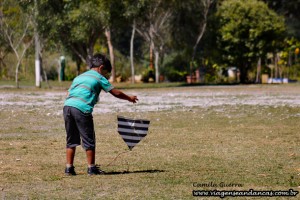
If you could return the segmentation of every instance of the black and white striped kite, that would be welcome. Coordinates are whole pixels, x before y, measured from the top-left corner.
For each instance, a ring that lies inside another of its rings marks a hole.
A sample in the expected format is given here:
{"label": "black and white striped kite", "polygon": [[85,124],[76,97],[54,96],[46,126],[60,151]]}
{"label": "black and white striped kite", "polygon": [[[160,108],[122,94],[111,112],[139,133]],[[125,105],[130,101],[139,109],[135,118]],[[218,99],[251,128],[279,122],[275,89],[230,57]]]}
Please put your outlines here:
{"label": "black and white striped kite", "polygon": [[134,146],[140,142],[147,134],[148,132],[148,128],[150,124],[150,120],[134,119],[127,118],[120,116],[117,117],[118,121],[118,131],[122,138],[129,148],[131,150],[132,150]]}

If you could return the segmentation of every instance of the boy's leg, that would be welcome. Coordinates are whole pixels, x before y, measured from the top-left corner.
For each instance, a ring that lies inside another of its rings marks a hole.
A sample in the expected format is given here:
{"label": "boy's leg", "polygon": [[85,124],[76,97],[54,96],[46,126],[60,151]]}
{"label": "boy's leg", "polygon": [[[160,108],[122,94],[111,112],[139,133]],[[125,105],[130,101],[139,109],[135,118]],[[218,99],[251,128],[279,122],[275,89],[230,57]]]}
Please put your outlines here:
{"label": "boy's leg", "polygon": [[84,113],[78,110],[75,110],[76,114],[74,114],[74,116],[79,133],[82,141],[83,147],[86,151],[87,160],[88,166],[88,174],[91,175],[97,174],[101,174],[105,173],[103,171],[99,169],[99,167],[95,165],[95,155],[96,141],[94,127],[93,117],[91,113]]}
{"label": "boy's leg", "polygon": [[83,148],[86,150],[87,162],[89,166],[94,166],[95,164],[95,153],[96,143],[95,145],[96,140],[95,135],[93,118],[92,114],[83,113],[79,111],[78,111],[75,119],[80,135],[82,140]]}
{"label": "boy's leg", "polygon": [[66,163],[65,174],[68,175],[76,175],[76,173],[74,169],[75,167],[73,166],[76,149],[76,145],[77,146],[81,144],[80,139],[79,131],[78,130],[74,119],[72,113],[72,107],[65,106],[63,109],[63,113],[65,122],[66,136]]}
{"label": "boy's leg", "polygon": [[73,165],[74,161],[75,151],[76,151],[76,147],[71,147],[73,148],[67,148],[66,151],[66,161],[67,165],[66,163],[65,174],[68,175],[76,175],[75,168]]}
{"label": "boy's leg", "polygon": [[70,166],[73,166],[74,160],[76,149],[76,147],[71,147],[73,148],[66,148],[66,164]]}
{"label": "boy's leg", "polygon": [[90,149],[86,150],[86,151],[88,166],[88,171],[87,169],[88,175],[95,175],[104,174],[105,172],[100,169],[99,166],[95,165],[95,149]]}
{"label": "boy's leg", "polygon": [[87,162],[89,167],[94,166],[95,166],[95,150],[91,149],[87,149],[89,150],[86,150]]}

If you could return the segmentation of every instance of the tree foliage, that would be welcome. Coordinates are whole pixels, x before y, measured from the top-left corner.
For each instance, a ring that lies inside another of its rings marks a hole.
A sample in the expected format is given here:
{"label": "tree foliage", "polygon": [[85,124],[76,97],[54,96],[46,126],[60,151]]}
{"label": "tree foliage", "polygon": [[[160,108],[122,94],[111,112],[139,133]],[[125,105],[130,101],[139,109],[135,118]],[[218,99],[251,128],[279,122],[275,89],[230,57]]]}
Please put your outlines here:
{"label": "tree foliage", "polygon": [[64,45],[66,51],[70,53],[75,57],[79,58],[82,62],[86,62],[89,55],[93,54],[95,44],[101,34],[103,33],[104,27],[107,23],[108,10],[106,9],[105,5],[102,1],[94,0],[83,0],[85,1],[73,0],[64,1],[60,0],[45,0],[40,2],[38,6],[39,12],[38,22],[39,30],[43,37],[50,38],[55,41],[59,42],[63,47]]}
{"label": "tree foliage", "polygon": [[[276,53],[283,49],[291,49],[285,41],[293,37],[297,39],[299,35],[299,15],[297,9],[300,5],[300,1],[270,0],[196,0],[185,1],[173,0],[168,1],[158,0],[126,0],[122,1],[114,0],[36,0],[38,15],[34,15],[35,9],[34,4],[35,0],[4,0],[0,2],[1,7],[4,2],[16,5],[9,8],[10,13],[4,14],[11,17],[10,26],[19,31],[14,32],[16,39],[21,33],[21,27],[27,19],[20,14],[24,13],[31,18],[39,33],[43,50],[47,52],[52,51],[65,54],[73,59],[79,67],[82,63],[88,63],[88,58],[96,51],[110,52],[110,58],[118,63],[116,75],[120,75],[125,71],[131,71],[133,79],[135,71],[134,61],[141,69],[142,65],[149,66],[151,55],[154,55],[156,81],[160,71],[172,81],[183,81],[186,75],[196,69],[200,68],[207,72],[214,73],[212,69],[215,64],[238,66],[240,70],[242,83],[247,81],[247,74],[261,57],[263,62],[268,52]],[[9,42],[0,34],[0,72],[5,73],[5,58],[9,51]],[[3,17],[1,17],[2,34],[3,32]],[[33,30],[29,28],[29,35],[33,35]],[[129,68],[131,61],[131,69],[125,70],[120,68]],[[285,33],[285,23],[288,27]],[[192,62],[195,68],[190,68]],[[2,10],[0,16],[4,16]],[[116,51],[116,59],[113,58]]]}
{"label": "tree foliage", "polygon": [[19,69],[26,52],[32,43],[32,29],[33,29],[31,13],[24,12],[17,2],[11,0],[7,0],[2,2],[1,7],[1,32],[3,35],[2,40],[8,45],[4,45],[4,53],[9,50],[5,48],[9,48],[14,54],[16,58],[15,67],[15,77],[16,87],[19,87]]}
{"label": "tree foliage", "polygon": [[224,59],[230,62],[230,63],[239,67],[241,72],[241,82],[247,82],[247,71],[251,68],[251,64],[258,60],[259,57],[266,55],[266,53],[274,51],[279,46],[278,42],[282,37],[285,30],[285,26],[283,17],[278,16],[273,10],[269,9],[265,3],[257,0],[228,0],[222,2],[221,6],[218,9],[217,15],[220,20],[219,36],[218,39],[220,46],[224,53]]}
{"label": "tree foliage", "polygon": [[279,14],[285,17],[285,22],[287,26],[287,36],[290,37],[294,37],[298,39],[299,41],[300,37],[300,11],[299,13],[300,5],[300,0],[294,0],[290,1],[282,0],[264,0],[264,2],[266,2],[268,6]]}

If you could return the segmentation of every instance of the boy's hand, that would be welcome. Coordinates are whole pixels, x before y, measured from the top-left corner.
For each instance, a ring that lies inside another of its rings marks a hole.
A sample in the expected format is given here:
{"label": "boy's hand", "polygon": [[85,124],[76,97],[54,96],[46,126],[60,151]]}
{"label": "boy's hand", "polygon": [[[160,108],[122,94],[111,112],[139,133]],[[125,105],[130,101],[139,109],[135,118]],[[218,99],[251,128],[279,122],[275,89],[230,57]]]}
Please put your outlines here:
{"label": "boy's hand", "polygon": [[129,101],[133,103],[137,103],[138,99],[137,96],[129,96]]}

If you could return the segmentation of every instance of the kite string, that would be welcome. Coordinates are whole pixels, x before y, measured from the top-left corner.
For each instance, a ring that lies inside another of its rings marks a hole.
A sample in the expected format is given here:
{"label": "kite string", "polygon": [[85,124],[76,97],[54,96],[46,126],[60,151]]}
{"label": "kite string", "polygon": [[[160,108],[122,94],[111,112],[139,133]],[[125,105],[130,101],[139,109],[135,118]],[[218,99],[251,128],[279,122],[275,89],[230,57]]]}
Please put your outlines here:
{"label": "kite string", "polygon": [[121,155],[129,152],[131,151],[125,151],[120,153],[108,164],[103,166],[109,167],[107,166],[111,166],[112,163],[116,161],[115,160]]}
{"label": "kite string", "polygon": [[140,118],[140,113],[138,112],[137,105],[136,104],[138,103],[134,103],[133,106],[133,110],[134,114],[132,115],[134,115],[134,119],[139,118]]}

